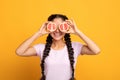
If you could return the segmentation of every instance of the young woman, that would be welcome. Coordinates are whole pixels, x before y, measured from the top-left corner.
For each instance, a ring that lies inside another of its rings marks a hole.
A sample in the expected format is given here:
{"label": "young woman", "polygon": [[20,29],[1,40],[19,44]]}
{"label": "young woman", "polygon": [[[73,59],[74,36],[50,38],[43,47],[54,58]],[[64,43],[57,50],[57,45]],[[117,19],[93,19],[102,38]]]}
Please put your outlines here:
{"label": "young woman", "polygon": [[[74,75],[74,69],[76,64],[77,58],[80,55],[85,55],[83,54],[90,55],[95,55],[101,52],[98,46],[90,39],[83,33],[79,30],[78,29],[76,25],[74,20],[69,20],[65,15],[59,14],[53,14],[48,17],[48,21],[44,23],[43,24],[39,30],[33,35],[21,44],[16,50],[16,54],[20,56],[39,56],[41,59],[41,64],[42,76],[40,80],[75,80]],[[41,43],[37,44],[33,46],[30,45],[37,39],[46,34],[48,34],[45,44]],[[74,34],[80,37],[86,44],[84,44],[84,45],[79,42],[71,42],[70,34]],[[69,27],[70,28],[66,31],[62,31],[59,27],[64,21]],[[54,27],[56,28],[55,30],[51,32],[52,31],[47,30],[47,25],[51,22],[55,24]]]}

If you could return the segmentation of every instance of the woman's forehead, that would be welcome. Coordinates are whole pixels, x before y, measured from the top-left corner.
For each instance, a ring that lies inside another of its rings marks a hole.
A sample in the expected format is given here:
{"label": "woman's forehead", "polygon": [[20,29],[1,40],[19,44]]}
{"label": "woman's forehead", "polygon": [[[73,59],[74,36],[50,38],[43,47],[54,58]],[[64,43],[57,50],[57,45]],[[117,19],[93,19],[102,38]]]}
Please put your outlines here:
{"label": "woman's forehead", "polygon": [[62,18],[56,18],[52,21],[56,23],[60,23],[64,22]]}

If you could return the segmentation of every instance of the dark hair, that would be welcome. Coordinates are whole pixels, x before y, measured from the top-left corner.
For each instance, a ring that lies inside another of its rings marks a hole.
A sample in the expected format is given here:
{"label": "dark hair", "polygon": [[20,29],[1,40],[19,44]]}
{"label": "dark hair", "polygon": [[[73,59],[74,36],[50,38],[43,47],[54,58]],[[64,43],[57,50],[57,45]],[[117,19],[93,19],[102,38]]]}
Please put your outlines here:
{"label": "dark hair", "polygon": [[[69,55],[70,65],[71,63],[70,67],[71,65],[72,74],[70,79],[68,80],[76,80],[74,77],[74,55],[73,57],[74,53],[71,42],[70,34],[65,34],[64,39],[67,46],[68,53]],[[42,76],[40,80],[45,80],[46,78],[45,74],[44,73],[44,68],[45,58],[49,55],[50,49],[52,43],[52,39],[53,39],[50,34],[47,36],[45,47],[43,54],[43,57],[41,62]],[[68,19],[65,15],[59,14],[53,14],[48,17],[48,21],[53,21],[53,19],[57,18],[61,18],[65,21],[67,19]]]}
{"label": "dark hair", "polygon": [[56,18],[60,18],[64,21],[68,19],[65,15],[59,14],[53,14],[48,17],[48,21],[52,21]]}

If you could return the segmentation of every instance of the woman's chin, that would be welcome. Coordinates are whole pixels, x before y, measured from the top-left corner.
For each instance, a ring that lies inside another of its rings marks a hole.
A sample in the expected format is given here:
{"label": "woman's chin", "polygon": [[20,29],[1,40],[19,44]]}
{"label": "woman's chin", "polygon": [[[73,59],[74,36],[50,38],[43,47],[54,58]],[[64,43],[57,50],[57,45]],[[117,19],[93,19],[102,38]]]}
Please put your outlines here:
{"label": "woman's chin", "polygon": [[59,37],[53,37],[53,39],[57,41],[63,39],[63,37],[61,36]]}

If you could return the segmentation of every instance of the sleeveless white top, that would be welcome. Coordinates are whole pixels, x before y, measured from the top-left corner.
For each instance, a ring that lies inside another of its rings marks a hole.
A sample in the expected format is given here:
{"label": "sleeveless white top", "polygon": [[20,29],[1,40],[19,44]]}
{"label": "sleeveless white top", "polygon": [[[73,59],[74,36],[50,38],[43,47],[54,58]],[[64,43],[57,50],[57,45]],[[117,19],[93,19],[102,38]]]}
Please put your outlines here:
{"label": "sleeveless white top", "polygon": [[[51,48],[49,55],[49,56],[46,57],[44,66],[45,68],[45,73],[44,73],[46,76],[46,80],[69,80],[71,78],[72,74],[72,72],[69,59],[67,48],[66,44],[64,48],[59,50],[55,50]],[[74,67],[74,69],[77,61],[77,57],[82,54],[79,53],[81,53],[81,49],[83,45],[81,43],[77,42],[72,42],[72,46],[74,50],[74,58],[75,62]],[[38,44],[37,44],[32,47],[35,48],[35,49],[37,53],[37,57],[38,55],[41,59],[42,60],[43,51],[45,47],[45,44],[40,44],[42,43]]]}

